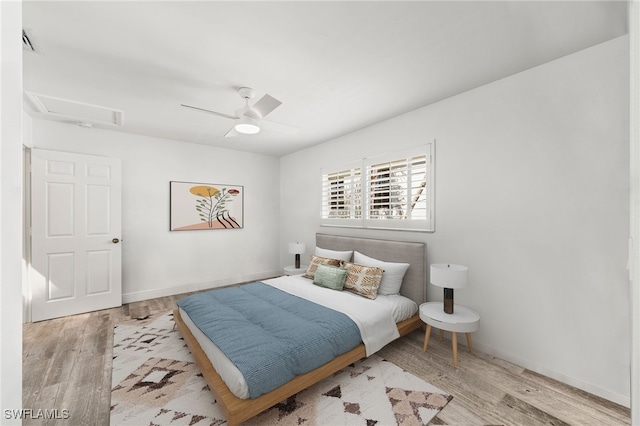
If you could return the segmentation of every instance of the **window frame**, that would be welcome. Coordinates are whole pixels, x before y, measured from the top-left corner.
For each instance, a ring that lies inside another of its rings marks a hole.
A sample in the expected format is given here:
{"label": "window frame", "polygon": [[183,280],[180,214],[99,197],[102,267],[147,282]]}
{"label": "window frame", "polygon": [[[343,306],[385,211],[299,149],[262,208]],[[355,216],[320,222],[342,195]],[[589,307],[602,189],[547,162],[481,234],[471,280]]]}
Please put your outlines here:
{"label": "window frame", "polygon": [[[435,167],[434,163],[435,149],[435,141],[416,147],[360,159],[341,164],[323,168],[321,172],[322,182],[322,196],[320,222],[320,226],[348,227],[371,229],[397,230],[427,232],[435,232]],[[416,213],[421,210],[424,217],[414,218],[404,218],[374,219],[370,217],[372,200],[374,196],[371,192],[374,184],[369,173],[371,167],[383,165],[384,163],[394,164],[409,163],[405,182],[402,177],[394,179],[389,172],[383,179],[389,182],[389,192],[385,191],[382,184],[383,203],[391,206],[394,198],[403,199],[402,195],[392,196],[392,185],[395,180],[403,182],[403,191],[407,191],[401,207],[409,217],[413,213],[411,209],[419,202],[426,206],[422,209],[416,209]],[[327,201],[331,198],[327,193],[329,175],[346,174],[349,170],[354,173],[359,170],[359,182],[351,187],[349,193],[345,194],[345,198],[350,198],[352,209],[354,213],[359,210],[359,214],[353,214],[346,218],[332,218],[327,212],[331,209]],[[412,193],[411,168],[414,163],[421,163],[413,159],[424,157],[424,185],[417,194]],[[416,196],[421,198],[413,202]]]}

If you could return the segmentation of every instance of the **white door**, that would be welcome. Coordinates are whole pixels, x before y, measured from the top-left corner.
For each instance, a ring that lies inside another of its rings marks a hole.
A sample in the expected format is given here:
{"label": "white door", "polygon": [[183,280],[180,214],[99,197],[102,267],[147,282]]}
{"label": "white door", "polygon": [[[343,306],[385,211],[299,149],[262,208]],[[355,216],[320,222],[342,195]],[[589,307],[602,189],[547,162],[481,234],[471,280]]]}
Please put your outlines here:
{"label": "white door", "polygon": [[36,321],[121,306],[121,167],[119,159],[64,152],[33,149],[31,173],[31,252],[31,291],[32,321]]}

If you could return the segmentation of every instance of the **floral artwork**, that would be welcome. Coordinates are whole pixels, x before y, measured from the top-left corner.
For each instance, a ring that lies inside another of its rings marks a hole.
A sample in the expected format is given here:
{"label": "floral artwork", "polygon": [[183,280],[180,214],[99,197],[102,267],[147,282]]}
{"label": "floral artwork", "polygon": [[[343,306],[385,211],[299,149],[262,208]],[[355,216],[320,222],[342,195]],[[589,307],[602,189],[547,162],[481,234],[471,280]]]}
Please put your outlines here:
{"label": "floral artwork", "polygon": [[181,182],[171,181],[170,186],[170,227],[171,231],[230,229],[243,228],[243,199],[244,191],[242,186],[232,185]]}

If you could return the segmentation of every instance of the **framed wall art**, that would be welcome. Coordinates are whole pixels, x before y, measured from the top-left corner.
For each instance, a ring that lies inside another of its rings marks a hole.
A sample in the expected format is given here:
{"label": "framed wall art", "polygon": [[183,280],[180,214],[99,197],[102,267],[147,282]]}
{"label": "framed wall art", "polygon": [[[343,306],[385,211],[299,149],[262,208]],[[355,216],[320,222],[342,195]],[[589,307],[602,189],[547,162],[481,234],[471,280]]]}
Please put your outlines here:
{"label": "framed wall art", "polygon": [[238,229],[243,228],[243,204],[244,190],[243,186],[235,185],[190,182],[170,181],[170,231]]}

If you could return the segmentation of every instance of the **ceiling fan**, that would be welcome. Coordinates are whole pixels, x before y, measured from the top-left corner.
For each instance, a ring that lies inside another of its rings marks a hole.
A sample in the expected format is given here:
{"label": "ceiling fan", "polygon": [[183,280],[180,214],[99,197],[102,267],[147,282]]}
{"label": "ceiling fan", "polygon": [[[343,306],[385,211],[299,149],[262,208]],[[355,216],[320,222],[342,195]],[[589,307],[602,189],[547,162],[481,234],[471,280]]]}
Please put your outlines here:
{"label": "ceiling fan", "polygon": [[235,121],[234,126],[226,133],[224,137],[233,137],[241,134],[246,135],[257,134],[263,128],[284,133],[295,134],[299,131],[299,128],[266,120],[263,118],[283,103],[268,94],[266,94],[251,106],[248,101],[255,97],[255,93],[253,89],[246,87],[242,87],[238,89],[239,96],[245,100],[245,106],[235,111],[235,115],[231,115],[209,110],[191,105],[181,104],[181,106],[212,114]]}

